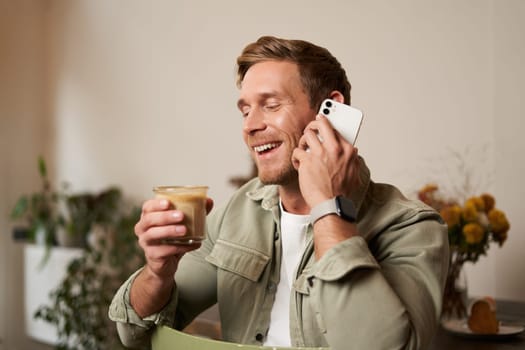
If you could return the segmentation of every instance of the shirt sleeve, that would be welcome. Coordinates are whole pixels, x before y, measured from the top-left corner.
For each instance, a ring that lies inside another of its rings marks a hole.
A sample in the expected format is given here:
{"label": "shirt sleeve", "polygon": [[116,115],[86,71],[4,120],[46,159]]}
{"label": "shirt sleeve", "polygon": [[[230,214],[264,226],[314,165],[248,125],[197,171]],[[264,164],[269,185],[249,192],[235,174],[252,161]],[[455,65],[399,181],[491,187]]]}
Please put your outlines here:
{"label": "shirt sleeve", "polygon": [[115,295],[109,308],[109,318],[113,321],[117,322],[117,328],[120,339],[125,346],[140,349],[148,349],[150,345],[151,334],[154,326],[166,325],[170,326],[174,323],[174,318],[177,302],[177,291],[174,287],[173,295],[168,304],[160,311],[146,317],[142,318],[135,312],[130,302],[130,290],[133,282],[142,269],[140,269],[128,278],[128,279],[119,289]]}
{"label": "shirt sleeve", "polygon": [[361,236],[351,238],[332,248],[318,261],[312,267],[304,277],[306,288],[311,299],[309,304],[313,310],[313,316],[322,331],[329,346],[333,349],[421,349],[427,347],[437,326],[441,309],[442,292],[448,263],[448,252],[447,231],[438,214],[429,210],[405,213],[405,217],[395,224],[387,227],[368,242]]}

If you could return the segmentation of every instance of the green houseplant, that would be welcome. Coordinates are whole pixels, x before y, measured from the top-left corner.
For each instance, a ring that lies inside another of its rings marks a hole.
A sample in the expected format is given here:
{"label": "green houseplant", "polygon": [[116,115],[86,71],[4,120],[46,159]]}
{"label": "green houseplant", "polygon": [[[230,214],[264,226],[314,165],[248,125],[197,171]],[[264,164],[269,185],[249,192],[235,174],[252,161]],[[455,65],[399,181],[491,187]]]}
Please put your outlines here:
{"label": "green houseplant", "polygon": [[[83,248],[80,257],[74,259],[69,262],[65,276],[59,285],[50,292],[48,304],[38,307],[33,317],[47,322],[56,328],[59,339],[57,349],[121,349],[114,323],[109,322],[107,315],[111,299],[117,289],[131,273],[143,265],[144,259],[133,233],[133,228],[140,216],[140,209],[126,201],[118,187],[110,187],[100,192],[69,193],[66,184],[59,191],[53,188],[48,178],[46,164],[43,158],[38,157],[38,169],[42,184],[41,188],[35,193],[21,196],[12,209],[11,218],[20,222],[27,236],[25,241],[32,243],[45,243],[46,253],[42,264],[46,262],[52,246],[64,244],[62,234],[76,242],[75,246]],[[88,241],[88,235],[93,238]]]}
{"label": "green houseplant", "polygon": [[140,210],[135,208],[127,213],[122,213],[110,224],[106,226],[107,234],[103,236],[95,247],[88,245],[82,256],[71,261],[68,266],[66,276],[62,282],[50,295],[50,304],[42,306],[36,311],[34,317],[50,323],[57,328],[59,339],[58,349],[92,350],[99,349],[123,349],[121,345],[116,332],[115,324],[109,321],[107,314],[112,297],[118,288],[130,274],[144,264],[144,260],[133,233],[133,227],[140,215]]}

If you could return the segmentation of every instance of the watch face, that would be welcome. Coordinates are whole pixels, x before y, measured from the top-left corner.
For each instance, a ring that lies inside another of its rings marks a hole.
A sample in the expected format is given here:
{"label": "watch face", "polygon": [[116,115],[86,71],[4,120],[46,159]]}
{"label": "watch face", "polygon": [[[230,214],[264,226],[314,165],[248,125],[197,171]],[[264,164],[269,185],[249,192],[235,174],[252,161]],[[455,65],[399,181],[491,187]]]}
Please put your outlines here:
{"label": "watch face", "polygon": [[338,211],[338,213],[341,217],[350,222],[355,222],[356,218],[356,211],[352,201],[346,198],[341,196],[337,196],[336,198],[336,202]]}

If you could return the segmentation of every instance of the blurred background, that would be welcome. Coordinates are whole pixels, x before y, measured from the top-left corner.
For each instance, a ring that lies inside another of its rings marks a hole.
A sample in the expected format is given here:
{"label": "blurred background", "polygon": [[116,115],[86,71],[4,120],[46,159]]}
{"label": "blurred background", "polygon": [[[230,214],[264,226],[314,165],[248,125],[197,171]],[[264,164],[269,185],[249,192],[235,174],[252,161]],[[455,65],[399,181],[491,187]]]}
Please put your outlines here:
{"label": "blurred background", "polygon": [[471,177],[474,193],[491,192],[512,225],[505,246],[493,248],[475,264],[466,267],[470,295],[490,295],[500,299],[525,301],[525,281],[523,274],[525,242],[524,189],[523,183],[525,143],[523,136],[525,76],[525,2],[518,0],[375,0],[317,1],[303,0],[251,2],[236,0],[209,1],[201,0],[0,0],[0,350],[50,348],[27,337],[24,330],[24,295],[33,291],[24,289],[23,244],[12,239],[9,213],[20,194],[38,190],[40,183],[36,165],[39,154],[47,160],[50,180],[54,183],[69,182],[73,191],[98,191],[113,184],[120,187],[127,196],[138,203],[151,196],[152,186],[172,184],[207,184],[218,206],[236,189],[228,180],[251,173],[251,162],[241,138],[241,115],[236,109],[235,60],[243,47],[263,34],[307,40],[328,48],[344,65],[352,85],[352,103],[366,114],[356,146],[369,164],[374,181],[394,183],[409,197],[415,197],[418,189],[431,181],[449,190]]}

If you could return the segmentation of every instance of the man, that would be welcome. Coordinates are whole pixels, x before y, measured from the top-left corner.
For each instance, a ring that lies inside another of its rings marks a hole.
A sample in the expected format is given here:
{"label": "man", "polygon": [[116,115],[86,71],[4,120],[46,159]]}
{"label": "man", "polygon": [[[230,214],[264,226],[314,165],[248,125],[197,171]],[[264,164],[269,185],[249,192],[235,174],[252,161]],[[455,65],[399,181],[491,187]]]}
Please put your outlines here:
{"label": "man", "polygon": [[155,325],[164,324],[181,329],[206,308],[218,302],[223,336],[226,341],[262,345],[319,347],[326,346],[336,349],[419,349],[427,347],[437,325],[448,258],[447,230],[437,213],[419,202],[407,200],[394,186],[374,183],[366,166],[357,149],[343,139],[317,111],[323,99],[328,98],[350,104],[350,86],[343,68],[327,50],[304,41],[263,37],[247,46],[238,59],[239,109],[243,116],[243,137],[258,169],[258,177],[240,188],[223,207],[211,212],[207,220],[208,238],[200,247],[163,245],[162,241],[185,233],[182,214],[165,201],[155,199],[144,202],[142,217],[134,229],[147,258],[146,266],[132,276],[119,290],[110,309],[110,316],[117,324],[122,341],[129,346],[147,345]]}

